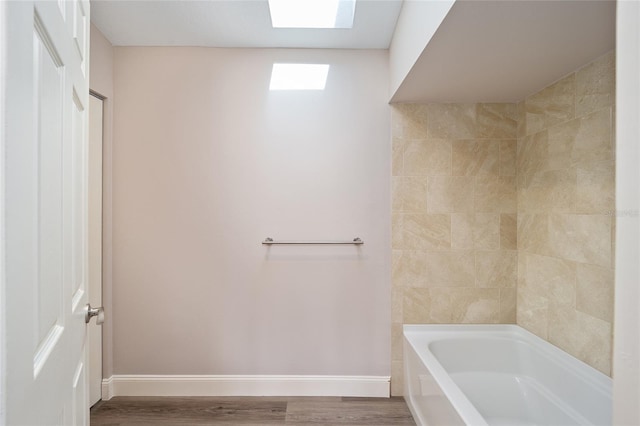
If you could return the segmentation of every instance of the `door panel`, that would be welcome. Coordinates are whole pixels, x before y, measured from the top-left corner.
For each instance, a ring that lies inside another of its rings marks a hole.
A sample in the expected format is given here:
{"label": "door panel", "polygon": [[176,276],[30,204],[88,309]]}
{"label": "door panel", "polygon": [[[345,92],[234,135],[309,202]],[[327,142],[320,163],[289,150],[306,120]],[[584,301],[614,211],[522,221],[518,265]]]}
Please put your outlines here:
{"label": "door panel", "polygon": [[76,369],[73,382],[73,399],[72,403],[73,407],[73,418],[72,425],[77,426],[88,425],[87,412],[88,402],[87,404],[86,373],[85,364],[81,361]]}
{"label": "door panel", "polygon": [[83,4],[80,2],[75,2],[74,13],[74,25],[73,30],[75,46],[76,46],[81,62],[81,67],[84,71],[84,66],[85,50],[86,46],[85,39],[87,34],[86,29],[86,16],[84,10]]}
{"label": "door panel", "polygon": [[88,83],[87,79],[89,2],[84,0],[23,1],[0,2],[7,24],[0,28],[2,39],[10,41],[4,47],[5,67],[4,71],[5,87],[3,118],[5,124],[4,195],[5,297],[0,308],[4,310],[6,337],[3,358],[6,375],[4,422],[11,425],[88,425],[86,326],[84,320],[84,309],[87,302],[87,208],[86,179]]}
{"label": "door panel", "polygon": [[73,161],[71,168],[73,197],[71,198],[73,226],[72,255],[73,275],[71,279],[72,287],[72,297],[73,309],[75,310],[85,294],[86,290],[86,255],[87,245],[86,214],[87,210],[86,183],[86,148],[87,140],[85,131],[87,116],[74,88],[73,92],[72,113],[72,134],[71,139],[72,143]]}
{"label": "door panel", "polygon": [[62,151],[63,137],[62,132],[64,80],[63,75],[64,69],[56,58],[57,54],[51,51],[51,44],[42,33],[41,27],[38,22],[34,29],[34,103],[36,122],[36,148],[38,155],[38,187],[34,188],[38,201],[38,250],[37,305],[38,327],[37,335],[38,347],[34,359],[34,367],[36,374],[41,369],[63,332],[62,261]]}

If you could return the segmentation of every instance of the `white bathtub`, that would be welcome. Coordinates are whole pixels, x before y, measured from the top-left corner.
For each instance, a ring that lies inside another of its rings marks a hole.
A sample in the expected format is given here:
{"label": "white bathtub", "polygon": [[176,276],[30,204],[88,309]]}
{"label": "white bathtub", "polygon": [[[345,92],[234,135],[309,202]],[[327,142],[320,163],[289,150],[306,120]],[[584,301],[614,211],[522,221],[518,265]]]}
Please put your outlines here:
{"label": "white bathtub", "polygon": [[610,378],[520,327],[513,325],[404,325],[404,340],[405,398],[417,423],[423,425],[610,425],[612,405],[611,394],[612,384]]}

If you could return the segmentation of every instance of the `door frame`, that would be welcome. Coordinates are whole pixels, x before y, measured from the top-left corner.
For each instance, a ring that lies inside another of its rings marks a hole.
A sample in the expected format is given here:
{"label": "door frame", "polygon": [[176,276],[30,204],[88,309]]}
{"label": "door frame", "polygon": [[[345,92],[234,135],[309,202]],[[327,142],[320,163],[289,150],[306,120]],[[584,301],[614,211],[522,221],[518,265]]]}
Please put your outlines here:
{"label": "door frame", "polygon": [[[104,130],[105,120],[105,105],[107,98],[95,90],[89,89],[89,115],[91,118],[91,107],[92,97],[101,102],[100,155],[101,168],[100,185],[100,228],[99,232],[100,238],[100,258],[99,285],[100,301],[96,302],[95,298],[92,294],[94,289],[91,280],[91,274],[89,274],[88,290],[89,296],[89,302],[94,306],[104,306],[103,285],[103,277],[104,267],[103,263],[104,239],[104,222],[103,218],[104,212],[104,144],[105,134]],[[102,384],[104,377],[103,346],[104,348],[102,325],[98,325],[93,322],[89,324],[88,334],[89,362],[89,391],[91,396],[92,381],[94,370],[92,369],[93,351],[100,351],[100,388],[98,402],[103,398]],[[89,118],[89,144],[88,177],[88,190],[89,188],[88,200],[90,203],[92,186],[91,183],[91,146],[92,122]],[[100,330],[100,334],[99,347],[94,348],[95,344],[92,339],[92,335],[95,330]],[[90,252],[92,248],[91,241],[91,229],[88,233],[89,243],[88,248]],[[88,225],[91,225],[91,210],[89,209]],[[93,401],[89,398],[89,407],[91,407]],[[89,262],[91,262],[91,252],[89,254]],[[89,273],[91,269],[91,263],[89,265]]]}
{"label": "door frame", "polygon": [[637,1],[619,0],[617,4],[616,87],[616,207],[615,215],[616,227],[615,292],[613,362],[613,424],[640,424],[640,408],[637,403],[640,398],[640,290],[640,268],[638,264],[640,257],[640,193],[638,189],[640,156],[640,149],[638,145],[640,138],[640,83],[638,79],[640,72],[640,5]]}
{"label": "door frame", "polygon": [[[6,70],[6,49],[5,42],[8,38],[6,31],[6,2],[0,2],[0,29],[3,29],[0,35],[0,377],[6,377],[6,364],[5,341],[6,337],[5,320],[6,305],[5,292],[6,285],[5,248],[5,148],[5,109],[6,97],[5,92]],[[6,424],[6,385],[5,380],[0,380],[0,424]]]}

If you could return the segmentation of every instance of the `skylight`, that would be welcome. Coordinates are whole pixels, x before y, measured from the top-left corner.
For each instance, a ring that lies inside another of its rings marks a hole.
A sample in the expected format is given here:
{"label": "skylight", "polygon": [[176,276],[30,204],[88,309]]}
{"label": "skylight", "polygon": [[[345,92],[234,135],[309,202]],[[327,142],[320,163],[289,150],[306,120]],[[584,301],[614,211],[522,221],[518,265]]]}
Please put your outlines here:
{"label": "skylight", "polygon": [[273,28],[352,28],[353,24],[355,7],[355,0],[268,0],[272,23]]}
{"label": "skylight", "polygon": [[329,68],[329,64],[295,64],[273,63],[270,85],[270,90],[324,90]]}

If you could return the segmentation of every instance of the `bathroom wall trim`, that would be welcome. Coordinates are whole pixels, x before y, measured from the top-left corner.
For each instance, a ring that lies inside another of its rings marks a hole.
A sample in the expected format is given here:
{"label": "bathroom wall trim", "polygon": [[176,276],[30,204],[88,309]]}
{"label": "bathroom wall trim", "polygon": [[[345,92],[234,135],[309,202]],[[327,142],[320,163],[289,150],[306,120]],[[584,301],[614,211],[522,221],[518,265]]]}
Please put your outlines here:
{"label": "bathroom wall trim", "polygon": [[390,397],[390,376],[339,376],[287,375],[282,376],[272,375],[114,375],[102,381],[103,400],[108,400],[115,396],[344,396],[367,397]]}
{"label": "bathroom wall trim", "polygon": [[101,391],[102,391],[102,395],[101,399],[104,400],[109,400],[114,396],[113,385],[113,376],[112,376],[107,379],[103,379]]}

